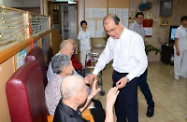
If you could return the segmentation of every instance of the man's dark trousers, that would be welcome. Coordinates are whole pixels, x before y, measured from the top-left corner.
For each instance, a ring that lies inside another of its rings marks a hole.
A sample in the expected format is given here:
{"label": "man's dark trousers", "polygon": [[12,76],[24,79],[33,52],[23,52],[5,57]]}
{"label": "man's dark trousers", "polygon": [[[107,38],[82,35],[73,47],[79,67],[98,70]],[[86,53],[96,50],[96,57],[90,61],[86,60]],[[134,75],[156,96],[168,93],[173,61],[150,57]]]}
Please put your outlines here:
{"label": "man's dark trousers", "polygon": [[154,101],[153,101],[151,92],[149,86],[147,82],[147,68],[145,71],[140,77],[139,85],[140,89],[144,95],[145,99],[146,98],[148,106],[150,107],[154,107]]}
{"label": "man's dark trousers", "polygon": [[[137,94],[137,90],[138,86],[139,78],[134,78],[128,83],[127,83],[125,87],[121,89],[120,90],[119,94],[115,103],[115,110],[117,118],[117,122],[126,122],[126,118],[128,121],[129,122],[138,122],[138,105]],[[126,73],[119,73],[115,71],[114,70],[112,77],[114,83],[113,86],[115,86],[115,83],[123,77],[124,77],[128,74]]]}

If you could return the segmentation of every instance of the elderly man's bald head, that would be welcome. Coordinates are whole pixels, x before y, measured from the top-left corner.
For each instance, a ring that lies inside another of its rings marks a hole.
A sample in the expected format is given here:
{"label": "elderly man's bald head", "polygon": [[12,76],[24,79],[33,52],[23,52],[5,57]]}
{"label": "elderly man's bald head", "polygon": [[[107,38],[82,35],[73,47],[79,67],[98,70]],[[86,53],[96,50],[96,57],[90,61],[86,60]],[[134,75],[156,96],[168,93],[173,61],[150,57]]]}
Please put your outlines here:
{"label": "elderly man's bald head", "polygon": [[74,52],[74,48],[75,48],[74,44],[74,40],[72,39],[69,39],[62,41],[60,45],[60,50],[61,54],[68,55],[71,59],[71,57]]}
{"label": "elderly man's bald head", "polygon": [[69,45],[70,45],[74,44],[74,40],[72,39],[66,39],[68,40],[63,40],[60,45],[60,49],[67,47]]}
{"label": "elderly man's bald head", "polygon": [[[87,98],[86,86],[84,80],[84,78],[80,76],[76,75],[72,75],[74,76],[68,76],[63,79],[61,83],[61,90],[62,98],[63,100],[67,100],[72,98],[76,96],[80,93],[81,94],[85,94]],[[86,98],[84,97],[82,101],[85,101]]]}

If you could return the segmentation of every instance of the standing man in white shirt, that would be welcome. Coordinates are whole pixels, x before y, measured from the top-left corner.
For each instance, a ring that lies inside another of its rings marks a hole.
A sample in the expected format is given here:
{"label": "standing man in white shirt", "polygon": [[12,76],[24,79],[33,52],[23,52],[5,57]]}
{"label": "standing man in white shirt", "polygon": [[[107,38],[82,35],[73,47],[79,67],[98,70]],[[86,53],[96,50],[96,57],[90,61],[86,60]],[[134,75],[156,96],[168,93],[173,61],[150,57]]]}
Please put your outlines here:
{"label": "standing man in white shirt", "polygon": [[182,16],[181,19],[181,24],[177,29],[175,34],[175,38],[174,53],[174,78],[177,80],[179,80],[179,78],[182,74],[181,70],[182,66],[181,64],[183,59],[186,58],[187,58],[187,57],[184,57],[184,52],[187,51],[187,16]]}
{"label": "standing man in white shirt", "polygon": [[[150,90],[149,86],[147,82],[147,68],[146,70],[143,74],[142,76],[141,74],[141,81],[139,82],[139,86],[141,91],[144,95],[144,96],[146,99],[148,107],[147,110],[147,117],[152,117],[154,114],[154,102],[152,98],[152,94]],[[129,29],[132,30],[140,35],[145,41],[145,32],[143,26],[142,26],[144,18],[144,14],[141,12],[137,12],[135,16],[136,19],[135,20],[131,25]]]}
{"label": "standing man in white shirt", "polygon": [[126,122],[126,118],[129,122],[138,122],[138,109],[137,90],[140,79],[139,77],[144,73],[147,67],[148,63],[144,45],[143,40],[140,35],[134,32],[129,30],[125,27],[123,26],[121,21],[120,20],[116,15],[110,14],[104,18],[103,22],[106,33],[110,36],[108,39],[106,46],[104,50],[101,54],[100,56],[93,72],[92,78],[96,78],[96,75],[112,60],[113,60],[113,64],[112,65],[114,70],[112,76],[113,82],[113,86],[117,86],[120,90],[120,92],[116,101],[115,106],[115,111],[117,118],[117,122]]}
{"label": "standing man in white shirt", "polygon": [[92,41],[90,33],[87,28],[87,22],[84,20],[83,19],[80,23],[80,25],[82,29],[79,33],[78,36],[78,50],[80,53],[80,59],[82,60],[80,60],[84,68],[85,66],[85,62],[86,54],[91,52],[92,45]]}

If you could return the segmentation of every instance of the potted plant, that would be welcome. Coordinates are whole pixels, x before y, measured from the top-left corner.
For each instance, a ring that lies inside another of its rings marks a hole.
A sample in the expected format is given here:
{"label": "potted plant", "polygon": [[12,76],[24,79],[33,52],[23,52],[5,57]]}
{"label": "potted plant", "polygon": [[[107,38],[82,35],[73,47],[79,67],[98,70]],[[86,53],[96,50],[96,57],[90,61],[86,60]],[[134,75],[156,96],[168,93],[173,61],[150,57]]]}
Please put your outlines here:
{"label": "potted plant", "polygon": [[152,46],[154,45],[146,44],[145,47],[146,54],[149,55],[149,52],[154,51],[155,53],[156,56],[157,54],[162,52],[161,51],[159,48]]}

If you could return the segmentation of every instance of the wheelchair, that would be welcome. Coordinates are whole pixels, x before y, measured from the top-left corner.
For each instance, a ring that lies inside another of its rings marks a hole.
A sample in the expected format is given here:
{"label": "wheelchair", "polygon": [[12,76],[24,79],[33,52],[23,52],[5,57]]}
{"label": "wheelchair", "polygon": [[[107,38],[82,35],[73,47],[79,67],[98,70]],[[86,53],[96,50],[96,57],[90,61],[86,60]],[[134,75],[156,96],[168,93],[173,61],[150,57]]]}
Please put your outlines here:
{"label": "wheelchair", "polygon": [[[85,59],[85,65],[84,72],[84,76],[88,75],[90,72],[89,71],[90,69],[94,69],[95,68],[95,64],[97,63],[99,56],[99,54],[98,53],[90,52],[91,53],[87,53]],[[101,70],[100,73],[98,75],[98,85],[99,85],[101,89],[99,93],[101,95],[99,96],[104,96],[105,95],[105,91],[103,89],[102,72]]]}

